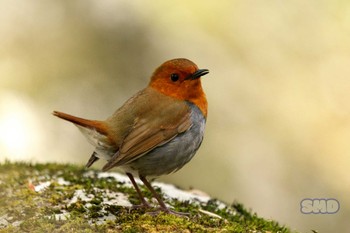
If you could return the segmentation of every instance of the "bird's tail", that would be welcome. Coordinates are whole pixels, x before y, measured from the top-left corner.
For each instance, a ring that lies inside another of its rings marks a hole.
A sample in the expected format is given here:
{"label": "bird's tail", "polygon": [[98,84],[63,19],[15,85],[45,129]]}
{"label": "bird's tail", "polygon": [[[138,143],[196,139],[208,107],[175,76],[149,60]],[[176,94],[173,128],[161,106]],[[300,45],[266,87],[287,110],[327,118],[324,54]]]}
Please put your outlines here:
{"label": "bird's tail", "polygon": [[81,118],[58,111],[54,111],[52,114],[55,116],[73,123],[78,126],[85,128],[94,130],[101,134],[106,135],[108,134],[106,125],[103,121],[91,120]]}
{"label": "bird's tail", "polygon": [[54,111],[53,115],[65,120],[71,122],[77,126],[78,128],[92,145],[95,146],[95,150],[91,156],[86,166],[88,167],[98,160],[101,156],[108,160],[118,149],[109,136],[107,124],[103,121],[90,120],[77,117],[65,113]]}

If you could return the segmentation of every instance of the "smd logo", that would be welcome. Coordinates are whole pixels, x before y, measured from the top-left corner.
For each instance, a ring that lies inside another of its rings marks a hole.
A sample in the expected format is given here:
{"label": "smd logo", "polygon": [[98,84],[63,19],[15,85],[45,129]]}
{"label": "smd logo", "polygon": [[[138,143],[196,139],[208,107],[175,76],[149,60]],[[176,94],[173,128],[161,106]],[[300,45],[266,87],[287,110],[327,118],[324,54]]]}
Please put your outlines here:
{"label": "smd logo", "polygon": [[300,211],[305,214],[334,214],[338,212],[340,208],[340,204],[339,204],[338,200],[337,200],[333,198],[325,199],[327,198],[315,198],[311,199],[309,198],[305,198],[307,199],[303,199],[300,203]]}

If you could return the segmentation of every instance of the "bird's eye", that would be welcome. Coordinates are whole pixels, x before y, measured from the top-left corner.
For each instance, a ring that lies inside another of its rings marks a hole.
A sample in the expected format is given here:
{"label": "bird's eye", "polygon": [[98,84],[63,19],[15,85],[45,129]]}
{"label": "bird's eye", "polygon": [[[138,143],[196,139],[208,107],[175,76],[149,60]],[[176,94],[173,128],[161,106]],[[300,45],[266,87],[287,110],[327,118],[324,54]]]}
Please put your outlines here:
{"label": "bird's eye", "polygon": [[179,79],[179,75],[175,73],[171,74],[171,77],[170,77],[173,82],[175,82]]}

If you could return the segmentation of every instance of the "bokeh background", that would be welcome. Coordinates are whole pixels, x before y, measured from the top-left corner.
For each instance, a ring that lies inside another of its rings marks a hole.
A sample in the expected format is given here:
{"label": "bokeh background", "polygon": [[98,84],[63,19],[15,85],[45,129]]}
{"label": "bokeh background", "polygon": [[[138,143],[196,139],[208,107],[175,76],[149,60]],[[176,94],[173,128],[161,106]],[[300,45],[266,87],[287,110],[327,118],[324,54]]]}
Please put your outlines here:
{"label": "bokeh background", "polygon": [[[55,162],[85,164],[93,149],[75,127],[51,116],[53,109],[92,119],[105,119],[132,94],[146,85],[153,70],[165,60],[180,57],[192,59],[200,68],[209,68],[210,74],[202,78],[209,102],[209,113],[205,141],[193,161],[177,173],[160,179],[183,187],[200,189],[229,203],[237,200],[261,216],[274,219],[295,229],[308,232],[314,229],[324,232],[345,232],[349,228],[350,198],[350,2],[342,0],[301,0],[283,1],[271,0],[173,1],[81,0],[77,1],[13,0],[0,0],[0,161]],[[305,198],[336,198],[340,204],[340,211],[335,214],[304,215],[300,211],[300,201]]]}

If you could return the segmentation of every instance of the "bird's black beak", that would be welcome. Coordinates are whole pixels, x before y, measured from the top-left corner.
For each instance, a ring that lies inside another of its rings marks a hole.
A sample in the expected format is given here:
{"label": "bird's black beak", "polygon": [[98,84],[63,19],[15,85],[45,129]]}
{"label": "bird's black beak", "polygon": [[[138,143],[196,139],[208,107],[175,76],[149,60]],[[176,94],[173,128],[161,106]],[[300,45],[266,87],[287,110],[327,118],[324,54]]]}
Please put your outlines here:
{"label": "bird's black beak", "polygon": [[198,69],[198,70],[188,77],[187,79],[191,79],[192,80],[200,78],[200,77],[205,75],[209,73],[209,70],[207,69]]}

